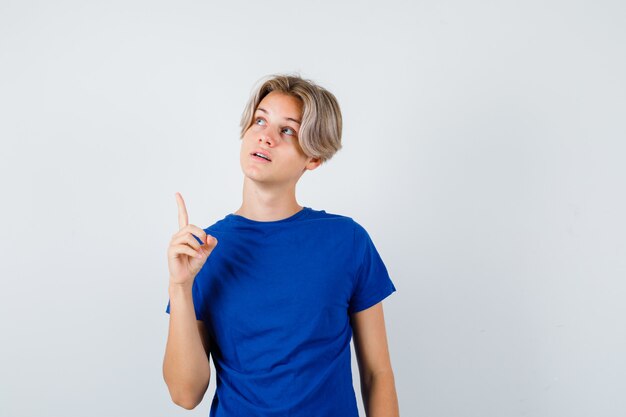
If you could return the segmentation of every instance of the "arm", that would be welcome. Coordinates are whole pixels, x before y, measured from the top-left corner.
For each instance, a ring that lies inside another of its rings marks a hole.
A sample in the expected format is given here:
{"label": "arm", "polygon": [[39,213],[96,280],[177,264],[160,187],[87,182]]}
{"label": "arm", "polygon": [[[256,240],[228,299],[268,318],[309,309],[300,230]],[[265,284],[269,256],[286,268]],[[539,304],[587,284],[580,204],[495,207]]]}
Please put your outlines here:
{"label": "arm", "polygon": [[395,382],[390,360],[382,306],[382,301],[373,306],[351,315],[351,321],[353,332],[355,351],[359,369],[362,396],[365,410],[367,417],[399,417],[398,401],[395,386]]}
{"label": "arm", "polygon": [[170,315],[169,330],[163,366],[163,375],[172,399],[177,405],[190,410],[196,407],[201,401],[208,387],[210,379],[210,366],[209,361],[210,347],[206,329],[202,321],[196,319],[193,302],[191,286],[170,285],[169,289],[170,301]]}

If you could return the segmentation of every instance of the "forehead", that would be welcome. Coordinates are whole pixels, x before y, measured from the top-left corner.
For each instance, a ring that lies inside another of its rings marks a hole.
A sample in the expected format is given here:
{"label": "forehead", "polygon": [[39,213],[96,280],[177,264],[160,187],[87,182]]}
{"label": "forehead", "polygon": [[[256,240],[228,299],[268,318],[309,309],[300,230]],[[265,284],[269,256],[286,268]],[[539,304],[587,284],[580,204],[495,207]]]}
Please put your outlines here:
{"label": "forehead", "polygon": [[287,117],[300,117],[302,110],[302,101],[297,97],[280,92],[272,91],[263,98],[258,105],[257,108],[261,107],[271,113],[277,112]]}

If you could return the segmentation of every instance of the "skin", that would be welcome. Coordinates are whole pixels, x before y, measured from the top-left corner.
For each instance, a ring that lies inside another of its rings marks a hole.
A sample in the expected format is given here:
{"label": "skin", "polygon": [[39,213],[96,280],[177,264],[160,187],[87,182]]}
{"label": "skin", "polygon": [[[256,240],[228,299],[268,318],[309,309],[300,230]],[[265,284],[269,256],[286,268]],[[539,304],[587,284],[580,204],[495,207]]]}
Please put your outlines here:
{"label": "skin", "polygon": [[[297,182],[306,171],[316,169],[321,163],[320,159],[307,156],[298,143],[299,123],[287,119],[302,120],[302,104],[298,98],[278,92],[271,92],[258,104],[253,123],[245,133],[241,141],[240,162],[244,176],[242,204],[235,214],[257,221],[274,221],[289,217],[304,208],[296,201],[295,192]],[[191,302],[191,285],[194,277],[218,242],[214,238],[205,234],[201,228],[188,224],[186,208],[181,195],[177,192],[177,201],[179,209],[179,231],[173,236],[170,248],[170,335],[168,339],[168,349],[176,352],[170,354],[168,387],[175,403],[192,410],[200,402],[208,386],[210,374],[207,370],[210,351],[209,338],[201,320],[196,322]],[[362,396],[367,417],[392,417],[399,416],[398,404],[393,373],[389,355],[382,302],[350,316],[360,377]],[[271,154],[271,163],[256,161],[250,154],[259,148]],[[174,302],[180,299],[180,314],[175,314]],[[204,242],[202,246],[191,236],[192,232]],[[171,324],[178,319],[178,328]],[[172,333],[177,338],[170,343]]]}
{"label": "skin", "polygon": [[[163,376],[174,403],[186,409],[193,409],[202,399],[210,382],[210,367],[209,363],[210,347],[208,335],[203,322],[196,319],[193,303],[192,288],[193,280],[217,244],[217,239],[207,234],[198,226],[189,224],[187,212],[182,195],[176,192],[179,230],[173,234],[167,251],[170,279],[169,286],[170,308],[170,318],[166,348],[163,364]],[[203,244],[198,243],[193,234],[201,239]]]}
{"label": "skin", "polygon": [[[272,221],[289,217],[303,208],[296,200],[295,194],[296,184],[305,171],[317,168],[321,163],[319,158],[308,157],[299,145],[297,134],[300,127],[298,123],[286,119],[301,120],[302,105],[298,98],[276,92],[271,92],[261,100],[254,115],[255,119],[242,138],[240,156],[240,162],[243,175],[243,196],[242,205],[235,213],[250,219],[260,221]],[[267,163],[257,161],[250,154],[259,148],[271,154],[271,162]],[[267,113],[258,110],[258,108],[266,109]]]}
{"label": "skin", "polygon": [[351,315],[351,324],[353,328],[353,335],[356,358],[359,368],[361,391],[366,417],[399,417],[399,407],[395,384],[395,380],[390,360],[383,310],[383,303],[380,302],[371,307]]}

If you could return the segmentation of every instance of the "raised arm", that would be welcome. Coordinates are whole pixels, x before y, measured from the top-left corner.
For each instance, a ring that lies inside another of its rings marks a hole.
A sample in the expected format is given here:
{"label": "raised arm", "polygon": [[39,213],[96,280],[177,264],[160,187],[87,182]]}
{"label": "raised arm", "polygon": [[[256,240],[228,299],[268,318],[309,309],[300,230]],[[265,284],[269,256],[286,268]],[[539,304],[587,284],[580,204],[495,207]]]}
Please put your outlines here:
{"label": "raised arm", "polygon": [[[168,248],[168,266],[170,274],[169,292],[170,302],[170,318],[167,343],[163,364],[163,375],[173,402],[186,409],[193,409],[200,403],[208,387],[210,379],[210,366],[209,362],[210,348],[209,339],[202,321],[196,319],[192,293],[193,281],[217,244],[217,240],[196,226],[188,224],[187,212],[181,195],[177,193],[179,221],[179,231],[173,235]],[[199,244],[194,235],[204,242]]]}

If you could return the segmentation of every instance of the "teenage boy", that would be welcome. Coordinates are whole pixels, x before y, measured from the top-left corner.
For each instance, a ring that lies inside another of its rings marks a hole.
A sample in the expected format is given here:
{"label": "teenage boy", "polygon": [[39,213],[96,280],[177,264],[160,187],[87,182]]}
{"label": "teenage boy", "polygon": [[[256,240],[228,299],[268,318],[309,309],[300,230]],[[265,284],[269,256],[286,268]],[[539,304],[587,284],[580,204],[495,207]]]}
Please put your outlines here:
{"label": "teenage boy", "polygon": [[399,416],[399,411],[381,301],[396,290],[384,264],[366,230],[351,218],[299,205],[295,195],[296,184],[305,171],[314,169],[330,159],[341,147],[342,116],[334,94],[308,80],[292,75],[273,75],[253,90],[242,116],[240,162],[243,173],[243,200],[239,209],[205,229],[189,224],[185,203],[177,192],[179,230],[173,235],[168,248],[169,300],[166,311],[171,316],[163,368],[163,375],[173,402],[187,409],[194,409],[203,398],[210,381],[209,355],[213,357],[217,379],[209,416],[274,416],[359,417],[351,372],[350,342],[353,335],[365,411],[368,417]]}

